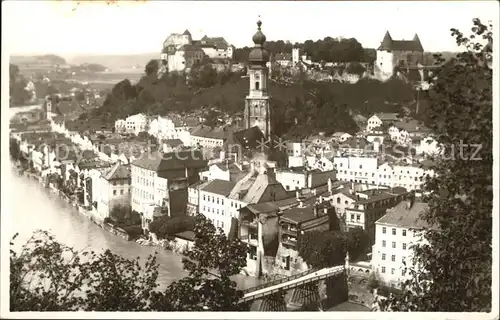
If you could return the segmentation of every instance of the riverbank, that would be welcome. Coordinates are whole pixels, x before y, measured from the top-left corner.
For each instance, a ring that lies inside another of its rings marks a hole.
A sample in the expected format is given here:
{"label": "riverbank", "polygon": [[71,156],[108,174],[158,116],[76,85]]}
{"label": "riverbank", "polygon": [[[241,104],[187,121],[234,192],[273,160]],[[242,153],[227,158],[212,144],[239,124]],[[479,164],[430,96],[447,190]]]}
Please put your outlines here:
{"label": "riverbank", "polygon": [[48,182],[43,178],[39,175],[33,172],[27,170],[23,170],[25,171],[17,172],[29,178],[39,182],[43,186],[49,189],[52,193],[56,194],[60,199],[66,202],[77,210],[79,214],[85,217],[98,226],[111,233],[118,236],[127,241],[131,241],[132,237],[124,230],[111,224],[106,222],[98,216],[94,210],[89,210],[84,207],[78,203],[76,199],[70,197],[61,191],[53,184]]}

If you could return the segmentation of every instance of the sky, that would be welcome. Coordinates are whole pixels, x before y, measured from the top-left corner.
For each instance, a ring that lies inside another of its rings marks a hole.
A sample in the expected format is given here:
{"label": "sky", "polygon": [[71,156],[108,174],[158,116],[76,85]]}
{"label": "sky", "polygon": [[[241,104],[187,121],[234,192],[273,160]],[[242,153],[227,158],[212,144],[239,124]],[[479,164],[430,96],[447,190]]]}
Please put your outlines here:
{"label": "sky", "polygon": [[417,32],[425,51],[456,51],[457,47],[449,32],[450,28],[458,28],[465,33],[470,30],[473,18],[478,17],[484,22],[489,20],[497,21],[498,5],[496,1],[441,1],[409,2],[391,1],[387,2],[375,1],[328,2],[316,1],[249,1],[194,2],[182,1],[120,1],[112,6],[98,1],[69,1],[31,1],[13,0],[2,2],[2,30],[5,41],[2,45],[11,54],[39,54],[43,53],[66,54],[127,54],[160,52],[163,42],[170,33],[181,33],[188,29],[195,40],[205,36],[221,36],[237,47],[253,45],[251,39],[256,30],[256,20],[262,20],[262,29],[268,40],[289,40],[293,43],[330,37],[356,38],[365,48],[377,48],[388,29],[393,39],[412,39]]}

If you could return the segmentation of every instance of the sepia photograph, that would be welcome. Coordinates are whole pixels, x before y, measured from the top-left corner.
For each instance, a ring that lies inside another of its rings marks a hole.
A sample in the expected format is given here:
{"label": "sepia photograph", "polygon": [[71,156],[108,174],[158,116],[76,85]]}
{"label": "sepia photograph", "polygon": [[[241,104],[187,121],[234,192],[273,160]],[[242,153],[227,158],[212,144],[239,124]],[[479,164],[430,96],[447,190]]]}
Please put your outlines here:
{"label": "sepia photograph", "polygon": [[135,1],[12,0],[2,2],[2,78],[1,319],[135,319],[202,318],[247,319],[369,319],[430,318],[437,319],[498,319],[499,169],[498,42],[499,5],[494,1]]}

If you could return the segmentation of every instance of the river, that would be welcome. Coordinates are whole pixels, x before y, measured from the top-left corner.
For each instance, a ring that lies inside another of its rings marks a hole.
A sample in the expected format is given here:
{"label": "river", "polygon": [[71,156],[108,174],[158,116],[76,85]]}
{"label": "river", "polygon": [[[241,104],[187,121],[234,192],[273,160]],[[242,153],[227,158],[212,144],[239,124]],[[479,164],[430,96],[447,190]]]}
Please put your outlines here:
{"label": "river", "polygon": [[[78,249],[90,249],[96,251],[109,249],[114,253],[130,259],[138,257],[143,261],[151,254],[158,250],[157,259],[159,266],[159,279],[160,289],[165,288],[170,283],[186,275],[181,262],[181,256],[170,251],[154,247],[141,246],[134,242],[125,240],[108,232],[96,225],[80,214],[77,210],[43,187],[36,181],[23,176],[19,176],[11,170],[7,170],[1,178],[10,180],[9,187],[11,194],[10,198],[12,202],[12,227],[10,231],[12,236],[18,231],[19,235],[15,242],[24,243],[36,229],[48,230],[55,236],[58,241]],[[246,288],[254,286],[260,283],[256,278],[239,275],[234,278],[240,288]]]}

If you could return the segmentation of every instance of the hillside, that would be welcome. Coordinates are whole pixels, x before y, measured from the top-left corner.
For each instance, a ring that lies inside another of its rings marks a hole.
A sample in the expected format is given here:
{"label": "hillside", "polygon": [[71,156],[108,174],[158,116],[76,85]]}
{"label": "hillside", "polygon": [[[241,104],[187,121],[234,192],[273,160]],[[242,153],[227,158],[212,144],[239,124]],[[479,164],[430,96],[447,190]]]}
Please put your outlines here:
{"label": "hillside", "polygon": [[[358,114],[368,117],[377,112],[400,112],[402,106],[411,106],[415,98],[411,85],[395,79],[384,83],[377,81],[364,79],[355,84],[306,82],[291,84],[280,84],[272,81],[269,86],[269,91],[272,98],[271,105],[276,130],[279,135],[288,135],[292,137],[302,137],[322,131],[329,133],[339,131],[354,133],[359,129],[351,116]],[[205,88],[186,83],[186,79],[182,75],[170,74],[159,80],[154,76],[144,76],[135,86],[128,80],[124,80],[116,85],[101,107],[93,111],[91,117],[98,117],[102,120],[113,122],[117,119],[138,113],[166,115],[171,112],[187,114],[205,108],[215,108],[227,114],[239,114],[243,112],[249,85],[249,79],[238,74],[217,75],[216,84]]]}
{"label": "hillside", "polygon": [[62,57],[57,55],[51,54],[44,55],[14,55],[10,56],[10,63],[15,64],[19,66],[26,65],[57,65],[55,64],[64,65],[68,62]]}

